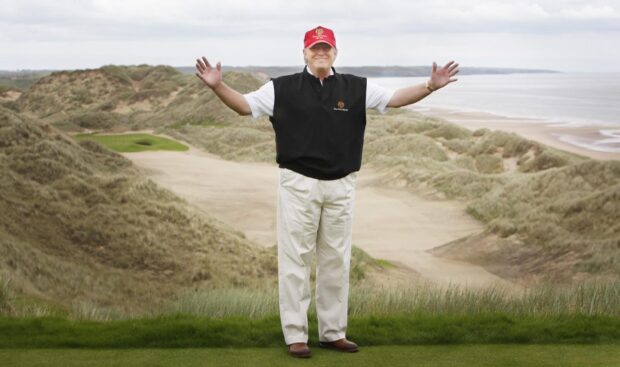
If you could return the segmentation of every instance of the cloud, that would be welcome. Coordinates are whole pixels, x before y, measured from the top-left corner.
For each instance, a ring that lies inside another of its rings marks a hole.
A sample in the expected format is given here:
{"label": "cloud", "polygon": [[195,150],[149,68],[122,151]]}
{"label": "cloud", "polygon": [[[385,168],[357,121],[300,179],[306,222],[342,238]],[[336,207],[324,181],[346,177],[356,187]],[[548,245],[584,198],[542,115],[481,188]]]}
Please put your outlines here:
{"label": "cloud", "polygon": [[202,1],[190,0],[170,2],[158,2],[142,0],[44,1],[25,0],[12,2],[0,11],[1,29],[4,40],[15,41],[133,39],[142,39],[202,37],[213,35],[239,37],[249,34],[262,33],[267,37],[281,32],[300,33],[300,29],[305,29],[317,24],[331,25],[340,32],[387,35],[410,33],[494,33],[511,32],[518,33],[602,30],[620,30],[620,7],[614,2],[595,4],[583,1],[567,1],[562,7],[551,1],[525,2],[507,2],[492,0],[446,0],[423,1],[385,0],[380,3],[348,0],[336,2],[322,0],[308,1]]}
{"label": "cloud", "polygon": [[620,11],[609,5],[595,6],[588,4],[578,8],[566,9],[562,9],[559,14],[566,19],[571,19],[591,21],[603,20],[607,20],[616,21],[620,20]]}
{"label": "cloud", "polygon": [[[405,54],[403,50],[395,50],[390,46],[415,49],[415,54],[442,48],[453,49],[465,44],[472,55],[485,55],[490,65],[504,56],[486,45],[483,39],[516,44],[523,48],[534,45],[541,58],[556,47],[548,42],[574,37],[601,46],[610,44],[620,31],[620,1],[549,0],[508,2],[496,0],[423,0],[416,1],[396,0],[290,1],[280,0],[254,1],[246,0],[224,1],[184,0],[162,2],[141,0],[57,0],[53,2],[38,0],[12,0],[0,7],[0,49],[13,51],[10,57],[0,59],[0,68],[24,64],[24,53],[35,56],[38,48],[50,62],[93,65],[94,60],[85,53],[90,52],[120,63],[138,59],[141,55],[151,57],[140,62],[157,62],[176,58],[176,64],[185,64],[186,53],[196,53],[195,49],[217,50],[232,63],[238,65],[249,64],[247,56],[262,64],[287,64],[300,62],[299,55],[288,56],[290,51],[278,52],[278,50],[300,50],[304,31],[319,24],[333,28],[340,45],[347,47],[354,60],[366,60],[368,64],[401,63],[403,59],[395,56]],[[517,66],[520,55],[531,53],[532,46],[527,49],[512,48]],[[593,58],[607,51],[589,48]],[[565,52],[579,52],[580,45],[574,45]]]}

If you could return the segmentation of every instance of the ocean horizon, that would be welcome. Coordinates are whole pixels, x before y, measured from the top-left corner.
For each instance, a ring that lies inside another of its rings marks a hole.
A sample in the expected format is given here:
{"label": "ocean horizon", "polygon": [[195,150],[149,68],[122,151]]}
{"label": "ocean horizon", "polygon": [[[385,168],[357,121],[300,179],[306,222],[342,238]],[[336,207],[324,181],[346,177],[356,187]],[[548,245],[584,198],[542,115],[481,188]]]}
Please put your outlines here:
{"label": "ocean horizon", "polygon": [[[599,127],[600,139],[594,140],[568,134],[557,137],[562,141],[590,150],[620,153],[620,73],[529,73],[527,74],[457,75],[457,81],[414,104],[414,109],[423,113],[425,109],[438,108],[467,112],[486,112],[501,116],[526,119],[535,124],[553,124],[557,126],[572,127],[595,126]],[[429,77],[387,77],[385,78],[368,78],[368,80],[388,88],[396,89],[426,82]]]}
{"label": "ocean horizon", "polygon": [[[528,118],[557,123],[563,123],[581,126],[588,125],[608,125],[612,127],[620,127],[620,73],[527,73],[523,74],[457,75],[458,80],[415,104],[418,108],[435,107],[472,112],[476,111],[493,113],[502,116]],[[422,83],[429,77],[383,77],[367,79],[385,87],[395,89]]]}

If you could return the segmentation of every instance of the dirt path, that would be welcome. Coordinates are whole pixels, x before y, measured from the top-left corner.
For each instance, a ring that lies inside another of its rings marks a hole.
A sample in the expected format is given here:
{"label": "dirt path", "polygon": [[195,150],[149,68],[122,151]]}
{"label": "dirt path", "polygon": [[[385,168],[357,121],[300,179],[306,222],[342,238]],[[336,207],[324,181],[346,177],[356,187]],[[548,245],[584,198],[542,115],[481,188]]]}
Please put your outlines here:
{"label": "dirt path", "polygon": [[[462,285],[481,286],[496,284],[509,285],[500,278],[475,265],[436,257],[424,251],[464,236],[482,230],[482,225],[466,214],[462,203],[451,201],[436,201],[420,197],[408,191],[382,187],[376,183],[378,173],[367,167],[362,167],[358,175],[354,216],[353,243],[368,252],[371,256],[400,263],[413,269],[429,280],[445,284],[449,282]],[[276,164],[234,162],[224,160],[195,148],[185,152],[145,152],[124,154],[149,177],[159,184],[175,192],[207,213],[244,232],[248,238],[260,244],[275,245],[276,201],[278,170]]]}

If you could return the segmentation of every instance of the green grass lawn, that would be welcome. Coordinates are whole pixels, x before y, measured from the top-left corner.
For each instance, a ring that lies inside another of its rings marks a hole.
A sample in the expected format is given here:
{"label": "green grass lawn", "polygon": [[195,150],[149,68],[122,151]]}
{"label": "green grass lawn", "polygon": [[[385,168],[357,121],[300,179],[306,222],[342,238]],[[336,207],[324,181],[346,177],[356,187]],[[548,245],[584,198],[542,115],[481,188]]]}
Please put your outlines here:
{"label": "green grass lawn", "polygon": [[370,366],[430,366],[434,367],[449,366],[465,367],[470,366],[491,366],[495,367],[524,366],[582,367],[591,366],[620,366],[620,345],[614,344],[580,345],[533,345],[483,344],[477,345],[390,346],[360,347],[360,352],[351,354],[322,349],[311,346],[313,357],[309,359],[299,359],[288,356],[285,347],[257,348],[194,348],[172,349],[0,349],[0,359],[5,366],[44,366],[48,367],[95,366],[111,367],[116,366],[233,366],[336,366],[340,367],[353,366],[359,367]]}
{"label": "green grass lawn", "polygon": [[79,140],[92,140],[100,143],[110,149],[119,152],[135,152],[160,150],[187,151],[189,147],[173,140],[148,134],[128,134],[108,135],[86,134],[79,134],[74,137]]}
{"label": "green grass lawn", "polygon": [[[109,321],[102,322],[48,317],[40,318],[14,318],[0,317],[0,348],[145,348],[276,347],[281,345],[283,339],[278,316],[254,320],[241,317],[218,319],[184,315],[171,315],[162,317]],[[424,315],[365,317],[350,317],[347,334],[349,338],[365,346],[401,345],[512,344],[582,344],[589,345],[609,343],[620,344],[620,319],[607,316],[568,315],[564,316],[517,316],[497,314],[475,315]],[[309,319],[309,331],[310,343],[317,343],[316,317],[312,315]]]}

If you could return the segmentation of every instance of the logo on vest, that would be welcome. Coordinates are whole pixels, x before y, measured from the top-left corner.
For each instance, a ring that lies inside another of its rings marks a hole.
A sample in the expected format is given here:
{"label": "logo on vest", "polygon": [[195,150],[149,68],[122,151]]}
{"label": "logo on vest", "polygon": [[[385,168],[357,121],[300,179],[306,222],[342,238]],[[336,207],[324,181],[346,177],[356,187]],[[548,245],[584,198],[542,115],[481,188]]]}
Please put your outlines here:
{"label": "logo on vest", "polygon": [[333,110],[337,111],[341,111],[348,112],[348,109],[344,108],[345,106],[345,105],[344,101],[341,101],[341,100],[337,102],[337,107],[334,107]]}

